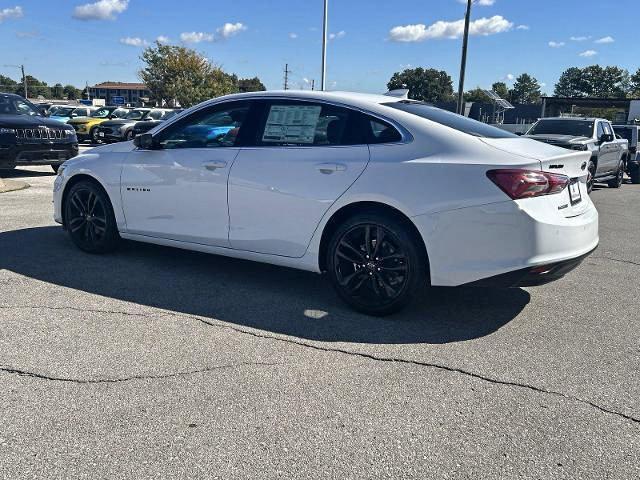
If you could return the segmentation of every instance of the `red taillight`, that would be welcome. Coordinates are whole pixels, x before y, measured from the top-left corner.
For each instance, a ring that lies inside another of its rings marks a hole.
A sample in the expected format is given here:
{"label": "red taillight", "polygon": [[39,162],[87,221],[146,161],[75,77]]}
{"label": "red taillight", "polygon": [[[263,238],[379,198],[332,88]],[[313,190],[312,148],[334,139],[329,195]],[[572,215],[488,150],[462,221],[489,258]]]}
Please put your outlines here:
{"label": "red taillight", "polygon": [[563,191],[567,187],[569,180],[568,176],[552,173],[539,171],[520,169],[496,169],[487,172],[487,177],[511,198],[515,200],[558,193]]}

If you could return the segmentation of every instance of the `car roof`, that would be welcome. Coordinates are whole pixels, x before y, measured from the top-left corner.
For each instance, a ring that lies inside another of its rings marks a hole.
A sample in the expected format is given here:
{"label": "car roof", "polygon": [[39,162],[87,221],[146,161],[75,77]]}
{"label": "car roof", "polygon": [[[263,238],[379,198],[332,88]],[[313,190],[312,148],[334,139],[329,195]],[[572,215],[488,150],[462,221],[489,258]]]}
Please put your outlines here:
{"label": "car roof", "polygon": [[600,121],[598,120],[609,121],[603,118],[591,117],[545,117],[540,119],[541,120],[555,120],[576,121]]}
{"label": "car roof", "polygon": [[271,90],[269,91],[252,92],[233,94],[211,100],[212,103],[223,100],[259,98],[263,97],[268,98],[278,97],[285,98],[325,101],[349,104],[350,105],[364,107],[386,103],[392,103],[403,99],[401,98],[379,94],[339,91],[296,90]]}

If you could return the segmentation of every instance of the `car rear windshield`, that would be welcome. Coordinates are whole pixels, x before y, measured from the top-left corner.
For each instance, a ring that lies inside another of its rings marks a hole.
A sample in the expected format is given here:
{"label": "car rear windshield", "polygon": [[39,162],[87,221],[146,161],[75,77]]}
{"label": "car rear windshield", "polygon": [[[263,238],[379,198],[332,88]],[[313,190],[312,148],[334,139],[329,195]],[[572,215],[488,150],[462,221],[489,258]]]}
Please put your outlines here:
{"label": "car rear windshield", "polygon": [[412,101],[400,101],[382,104],[429,120],[446,126],[467,134],[479,137],[490,138],[511,138],[518,137],[516,135],[493,126],[438,108],[422,102]]}
{"label": "car rear windshield", "polygon": [[128,113],[124,118],[126,119],[135,120],[140,120],[144,118],[149,114],[149,110],[133,110]]}
{"label": "car rear windshield", "polygon": [[594,121],[582,120],[570,120],[554,119],[552,120],[540,120],[526,133],[529,135],[564,135],[586,137],[592,137],[594,129]]}

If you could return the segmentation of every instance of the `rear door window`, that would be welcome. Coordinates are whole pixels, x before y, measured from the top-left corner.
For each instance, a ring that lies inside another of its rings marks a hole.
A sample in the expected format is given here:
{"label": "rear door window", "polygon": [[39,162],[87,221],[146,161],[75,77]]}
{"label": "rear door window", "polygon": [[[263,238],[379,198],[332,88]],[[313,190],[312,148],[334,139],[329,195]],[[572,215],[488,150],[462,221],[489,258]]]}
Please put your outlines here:
{"label": "rear door window", "polygon": [[358,113],[345,108],[317,102],[308,102],[292,100],[275,100],[260,102],[261,106],[260,119],[256,132],[255,145],[260,146],[331,146],[365,144],[361,129],[358,124]]}

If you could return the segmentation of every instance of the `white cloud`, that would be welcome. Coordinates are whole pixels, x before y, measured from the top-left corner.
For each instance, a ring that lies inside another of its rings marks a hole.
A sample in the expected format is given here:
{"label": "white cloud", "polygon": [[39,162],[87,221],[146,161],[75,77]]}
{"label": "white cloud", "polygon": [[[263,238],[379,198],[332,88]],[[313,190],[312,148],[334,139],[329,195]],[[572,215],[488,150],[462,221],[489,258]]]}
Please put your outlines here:
{"label": "white cloud", "polygon": [[100,0],[93,3],[89,3],[75,7],[73,17],[80,20],[115,20],[118,14],[122,13],[127,9],[129,0]]}
{"label": "white cloud", "polygon": [[120,43],[126,45],[136,47],[141,47],[149,45],[149,43],[144,39],[137,37],[126,37],[119,39]]}
{"label": "white cloud", "polygon": [[584,57],[592,57],[596,55],[597,55],[598,52],[594,50],[587,50],[579,54],[579,56]]}
{"label": "white cloud", "polygon": [[330,33],[329,36],[329,40],[341,39],[342,38],[345,36],[346,36],[346,31],[342,30],[336,33]]}
{"label": "white cloud", "polygon": [[559,42],[551,41],[549,42],[548,43],[549,47],[554,48],[560,48],[564,46],[565,46],[565,42]]}
{"label": "white cloud", "polygon": [[615,39],[614,38],[610,36],[606,36],[595,41],[596,44],[605,44],[614,43],[615,41]]}
{"label": "white cloud", "polygon": [[0,11],[0,23],[8,19],[15,19],[23,17],[24,13],[22,7],[16,6],[12,8],[5,8]]}
{"label": "white cloud", "polygon": [[170,38],[166,36],[162,35],[161,35],[156,38],[156,41],[161,44],[166,44],[170,43]]}
{"label": "white cloud", "polygon": [[587,40],[591,38],[590,36],[573,36],[569,38],[571,39],[569,40],[577,42],[582,42]]}
{"label": "white cloud", "polygon": [[[417,24],[393,27],[390,31],[390,40],[400,42],[417,42],[432,39],[455,39],[463,36],[464,26],[464,19],[452,22],[444,21],[439,21],[429,26],[422,24]],[[477,35],[486,36],[508,31],[513,28],[513,23],[501,16],[497,15],[489,18],[480,18],[470,23],[470,35]]]}
{"label": "white cloud", "polygon": [[211,42],[214,40],[214,36],[212,33],[200,32],[182,32],[180,36],[181,41],[185,43],[190,43]]}
{"label": "white cloud", "polygon": [[247,26],[239,22],[235,23],[226,23],[221,27],[217,29],[218,34],[223,38],[228,38],[238,34],[243,31],[247,30]]}
{"label": "white cloud", "polygon": [[531,26],[522,24],[523,25],[519,25],[515,28],[518,30],[523,30],[527,31],[530,30],[530,27]]}
{"label": "white cloud", "polygon": [[503,78],[508,81],[513,81],[515,79],[515,75],[511,73],[509,73]]}
{"label": "white cloud", "polygon": [[298,34],[294,32],[290,32],[292,33],[289,33],[289,38],[292,39],[296,39],[298,38]]}
{"label": "white cloud", "polygon": [[36,31],[19,31],[15,33],[18,38],[38,38],[40,34]]}
{"label": "white cloud", "polygon": [[544,82],[541,82],[540,85],[541,88],[544,88],[548,85]]}

